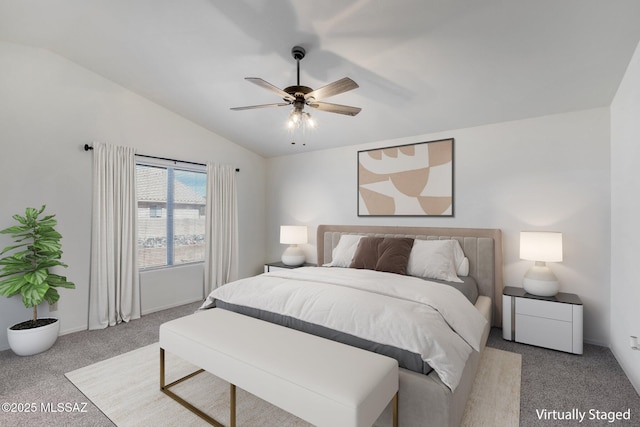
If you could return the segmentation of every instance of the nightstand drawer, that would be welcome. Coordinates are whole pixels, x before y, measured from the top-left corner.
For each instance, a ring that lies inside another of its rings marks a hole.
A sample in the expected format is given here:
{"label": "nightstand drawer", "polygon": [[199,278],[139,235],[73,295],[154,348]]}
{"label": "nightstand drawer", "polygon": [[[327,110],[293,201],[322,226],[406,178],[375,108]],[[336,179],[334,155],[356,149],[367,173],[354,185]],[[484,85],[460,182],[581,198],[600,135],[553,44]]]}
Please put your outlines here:
{"label": "nightstand drawer", "polygon": [[573,345],[573,326],[571,322],[560,321],[538,317],[517,314],[515,318],[515,341],[567,352],[574,352]]}
{"label": "nightstand drawer", "polygon": [[579,354],[583,354],[583,307],[580,299],[576,294],[559,293],[555,296],[542,298],[526,293],[523,288],[511,287],[505,287],[503,291],[503,339]]}
{"label": "nightstand drawer", "polygon": [[516,298],[515,305],[515,311],[516,315],[526,315],[549,319],[560,320],[566,322],[571,322],[573,319],[573,309],[571,304],[567,304],[538,300],[532,299]]}

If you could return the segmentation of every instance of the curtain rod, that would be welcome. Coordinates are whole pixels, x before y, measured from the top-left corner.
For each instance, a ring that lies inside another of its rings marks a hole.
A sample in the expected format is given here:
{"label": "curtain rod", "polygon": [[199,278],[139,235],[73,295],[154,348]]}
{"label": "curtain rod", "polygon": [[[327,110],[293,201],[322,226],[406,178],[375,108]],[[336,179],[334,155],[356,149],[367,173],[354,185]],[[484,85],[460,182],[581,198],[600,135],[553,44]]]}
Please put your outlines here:
{"label": "curtain rod", "polygon": [[[177,162],[194,165],[202,166],[206,166],[206,164],[188,161],[174,159],[154,156],[139,154],[135,154],[136,156],[158,160]],[[84,151],[88,151],[93,150],[93,146],[88,145],[90,144],[85,144],[84,147]],[[236,168],[235,170],[236,172],[240,172],[240,168]]]}

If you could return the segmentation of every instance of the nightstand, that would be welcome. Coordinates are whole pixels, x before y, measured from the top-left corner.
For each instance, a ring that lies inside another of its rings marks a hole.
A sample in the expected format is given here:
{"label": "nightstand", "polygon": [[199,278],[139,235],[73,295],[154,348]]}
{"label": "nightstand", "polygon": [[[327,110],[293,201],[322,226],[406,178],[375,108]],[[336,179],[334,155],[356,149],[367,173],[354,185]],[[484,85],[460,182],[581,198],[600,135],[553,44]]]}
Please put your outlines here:
{"label": "nightstand", "polygon": [[503,339],[581,355],[583,351],[583,305],[578,295],[560,292],[555,297],[543,297],[530,294],[518,287],[505,287],[503,291]]}
{"label": "nightstand", "polygon": [[264,264],[264,272],[270,272],[279,270],[292,269],[302,267],[316,266],[316,264],[309,263],[305,263],[301,265],[297,266],[293,266],[287,265],[280,261],[276,262],[273,262]]}

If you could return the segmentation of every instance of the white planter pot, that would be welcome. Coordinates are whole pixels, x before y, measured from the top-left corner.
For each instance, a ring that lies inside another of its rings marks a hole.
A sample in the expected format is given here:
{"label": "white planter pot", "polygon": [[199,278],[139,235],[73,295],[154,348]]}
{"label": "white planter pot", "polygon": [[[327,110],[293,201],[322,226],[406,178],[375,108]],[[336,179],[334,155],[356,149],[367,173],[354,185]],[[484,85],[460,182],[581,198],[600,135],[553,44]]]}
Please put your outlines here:
{"label": "white planter pot", "polygon": [[59,331],[59,326],[60,322],[57,318],[56,321],[47,325],[41,327],[21,330],[13,330],[7,327],[7,334],[10,347],[14,353],[20,356],[28,356],[38,354],[51,348],[57,339]]}

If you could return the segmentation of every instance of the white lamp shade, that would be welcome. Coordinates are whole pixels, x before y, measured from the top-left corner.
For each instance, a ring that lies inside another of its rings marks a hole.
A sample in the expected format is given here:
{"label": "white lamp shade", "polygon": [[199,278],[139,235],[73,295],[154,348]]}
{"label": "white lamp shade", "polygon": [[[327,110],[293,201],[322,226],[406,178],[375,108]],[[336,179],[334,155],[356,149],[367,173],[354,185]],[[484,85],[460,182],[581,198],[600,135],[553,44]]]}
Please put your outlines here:
{"label": "white lamp shade", "polygon": [[561,262],[563,258],[562,233],[556,232],[520,232],[520,258],[526,260],[546,262]]}
{"label": "white lamp shade", "polygon": [[307,243],[307,226],[298,226],[284,225],[280,227],[280,244],[303,244]]}

